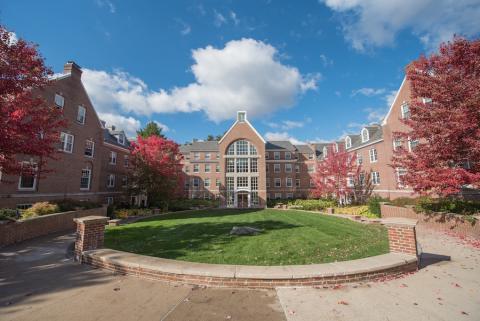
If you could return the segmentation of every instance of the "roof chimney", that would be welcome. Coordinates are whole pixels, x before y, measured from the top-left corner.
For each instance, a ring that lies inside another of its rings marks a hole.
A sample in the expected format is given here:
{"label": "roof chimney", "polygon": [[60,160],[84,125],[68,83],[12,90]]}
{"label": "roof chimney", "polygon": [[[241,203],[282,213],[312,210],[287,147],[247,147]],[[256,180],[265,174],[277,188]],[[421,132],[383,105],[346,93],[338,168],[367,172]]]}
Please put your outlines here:
{"label": "roof chimney", "polygon": [[68,61],[64,66],[64,74],[70,74],[74,77],[82,78],[81,77],[82,71],[80,66],[76,64],[76,63],[72,61]]}

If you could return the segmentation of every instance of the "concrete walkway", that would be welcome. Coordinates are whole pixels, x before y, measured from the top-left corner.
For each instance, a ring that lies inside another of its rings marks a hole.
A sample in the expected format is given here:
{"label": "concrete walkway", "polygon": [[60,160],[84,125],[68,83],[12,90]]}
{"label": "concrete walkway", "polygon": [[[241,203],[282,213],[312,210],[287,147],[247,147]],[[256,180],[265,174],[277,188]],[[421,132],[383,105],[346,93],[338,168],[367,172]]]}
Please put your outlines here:
{"label": "concrete walkway", "polygon": [[419,237],[424,253],[422,264],[428,265],[415,274],[399,279],[386,282],[354,285],[332,289],[280,289],[270,291],[258,290],[207,289],[169,284],[161,282],[114,275],[105,271],[92,269],[72,262],[68,250],[74,239],[73,235],[58,235],[37,239],[0,250],[0,320],[183,320],[317,320],[480,320],[480,250],[461,244],[455,239],[441,234],[419,231]]}

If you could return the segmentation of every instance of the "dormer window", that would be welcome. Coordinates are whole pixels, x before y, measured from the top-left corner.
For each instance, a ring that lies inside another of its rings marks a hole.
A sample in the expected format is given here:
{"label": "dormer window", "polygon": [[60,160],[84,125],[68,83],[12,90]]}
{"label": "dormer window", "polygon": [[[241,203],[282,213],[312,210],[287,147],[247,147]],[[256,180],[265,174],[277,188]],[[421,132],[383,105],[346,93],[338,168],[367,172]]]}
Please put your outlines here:
{"label": "dormer window", "polygon": [[328,150],[326,146],[324,146],[323,149],[323,157],[326,158],[328,153]]}
{"label": "dormer window", "polygon": [[362,143],[367,142],[369,139],[369,133],[367,129],[365,128],[363,128],[361,132]]}
{"label": "dormer window", "polygon": [[239,111],[237,114],[237,121],[240,122],[245,122],[246,120],[246,112],[244,111]]}
{"label": "dormer window", "polygon": [[337,152],[338,154],[339,150],[339,147],[337,143],[336,142],[334,146],[335,148],[335,152]]}
{"label": "dormer window", "polygon": [[118,143],[122,145],[126,144],[125,143],[125,136],[123,134],[119,134],[118,139]]}
{"label": "dormer window", "polygon": [[351,148],[352,145],[351,140],[351,139],[348,135],[345,139],[345,148],[347,149]]}
{"label": "dormer window", "polygon": [[410,111],[409,106],[405,101],[401,106],[401,117],[402,119],[406,119],[410,118]]}

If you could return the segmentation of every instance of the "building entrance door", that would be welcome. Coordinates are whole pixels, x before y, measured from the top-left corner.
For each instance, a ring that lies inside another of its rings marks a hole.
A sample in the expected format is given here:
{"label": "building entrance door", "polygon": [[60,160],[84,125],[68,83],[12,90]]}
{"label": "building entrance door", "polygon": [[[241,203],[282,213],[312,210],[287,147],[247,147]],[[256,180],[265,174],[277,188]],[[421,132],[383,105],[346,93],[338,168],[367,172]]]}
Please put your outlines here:
{"label": "building entrance door", "polygon": [[248,193],[244,192],[239,192],[237,195],[237,207],[240,208],[248,208]]}

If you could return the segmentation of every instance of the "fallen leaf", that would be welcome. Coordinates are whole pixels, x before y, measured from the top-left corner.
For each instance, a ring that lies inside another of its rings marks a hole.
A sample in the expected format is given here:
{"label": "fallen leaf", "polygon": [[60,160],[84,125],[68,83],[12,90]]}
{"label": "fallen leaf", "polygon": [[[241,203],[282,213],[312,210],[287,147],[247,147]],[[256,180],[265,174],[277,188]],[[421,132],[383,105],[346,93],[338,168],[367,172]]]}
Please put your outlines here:
{"label": "fallen leaf", "polygon": [[342,300],[337,302],[339,304],[345,305],[349,305],[349,303],[345,301]]}
{"label": "fallen leaf", "polygon": [[115,288],[112,290],[116,291],[120,291],[120,288]]}

